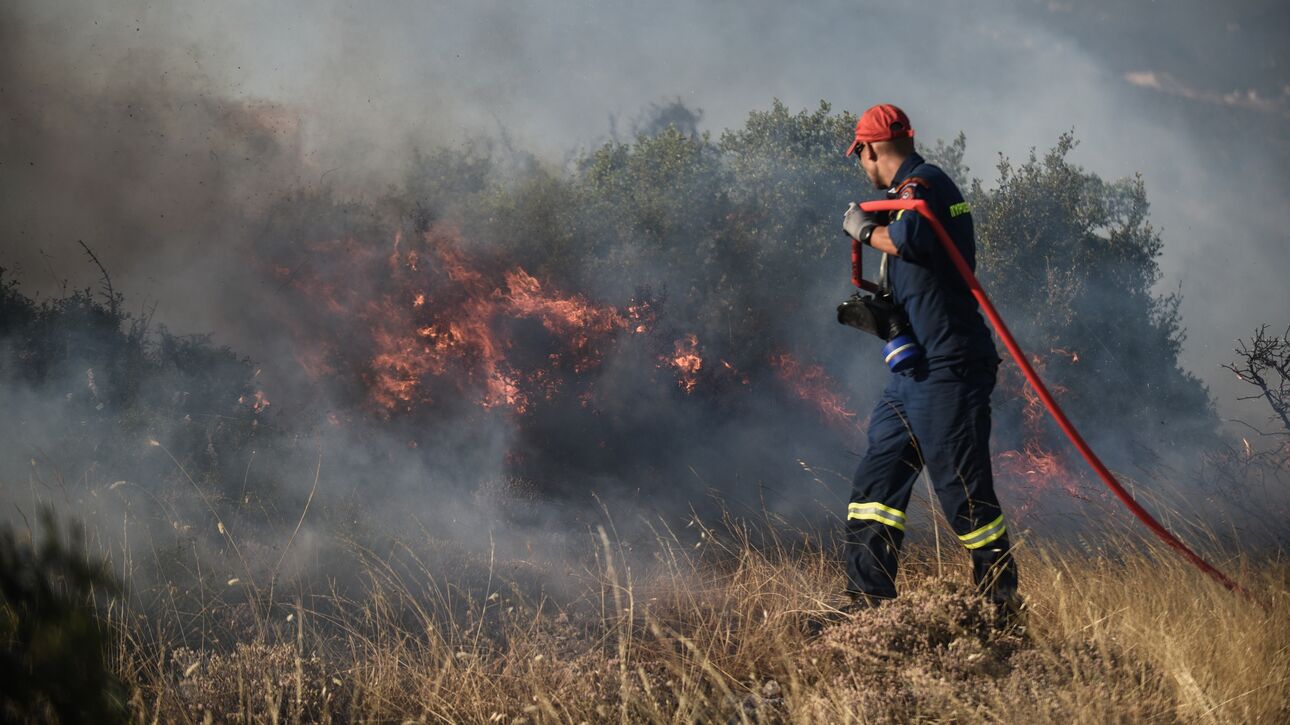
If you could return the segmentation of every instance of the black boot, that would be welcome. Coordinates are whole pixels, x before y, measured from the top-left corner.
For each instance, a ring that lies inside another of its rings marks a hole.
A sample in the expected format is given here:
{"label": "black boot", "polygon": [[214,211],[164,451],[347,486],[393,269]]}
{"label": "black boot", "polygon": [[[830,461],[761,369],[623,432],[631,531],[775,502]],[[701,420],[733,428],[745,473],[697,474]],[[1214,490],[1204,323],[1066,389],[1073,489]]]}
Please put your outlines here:
{"label": "black boot", "polygon": [[847,592],[850,601],[835,609],[830,609],[811,616],[804,623],[803,632],[810,637],[815,637],[822,633],[827,627],[847,621],[864,611],[879,606],[888,599],[852,592]]}
{"label": "black boot", "polygon": [[878,607],[890,599],[854,592],[847,592],[850,597],[850,602],[841,607],[839,610],[842,614],[852,617],[861,612]]}
{"label": "black boot", "polygon": [[1024,632],[1024,602],[1018,593],[1018,580],[1017,569],[1008,540],[1004,537],[993,546],[972,551],[973,572],[978,591],[995,609],[995,625],[997,629]]}
{"label": "black boot", "polygon": [[1018,580],[1017,568],[1007,538],[1002,538],[992,547],[972,550],[971,555],[973,566],[973,578],[979,592],[994,604],[1007,604],[1017,598]]}

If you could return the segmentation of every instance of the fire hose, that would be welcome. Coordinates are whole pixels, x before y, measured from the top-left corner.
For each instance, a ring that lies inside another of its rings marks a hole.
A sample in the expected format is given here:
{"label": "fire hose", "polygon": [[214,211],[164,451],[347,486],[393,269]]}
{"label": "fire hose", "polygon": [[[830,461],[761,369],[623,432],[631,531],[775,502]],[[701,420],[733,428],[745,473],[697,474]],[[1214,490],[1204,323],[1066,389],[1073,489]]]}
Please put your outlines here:
{"label": "fire hose", "polygon": [[[1051,394],[1030,363],[983,288],[944,228],[923,199],[871,201],[859,204],[862,209],[869,212],[907,210],[921,214],[929,223],[939,241],[1009,352],[1052,417],[1089,465],[1117,498],[1162,541],[1174,549],[1192,564],[1231,591],[1251,596],[1247,591],[1217,568],[1209,563],[1160,524],[1121,484],[1086,442]],[[860,243],[853,240],[852,253],[852,282],[859,288],[873,290],[873,285],[861,277]]]}

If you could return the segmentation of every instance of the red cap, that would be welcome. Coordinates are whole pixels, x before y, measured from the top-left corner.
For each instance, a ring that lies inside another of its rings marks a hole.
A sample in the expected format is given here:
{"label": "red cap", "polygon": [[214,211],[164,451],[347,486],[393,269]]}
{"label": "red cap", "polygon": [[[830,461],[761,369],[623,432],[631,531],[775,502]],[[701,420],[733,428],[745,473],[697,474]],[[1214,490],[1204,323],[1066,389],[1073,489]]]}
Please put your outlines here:
{"label": "red cap", "polygon": [[857,121],[854,141],[846,152],[847,157],[852,155],[860,144],[902,138],[913,138],[915,134],[907,115],[897,106],[890,104],[880,104],[869,108]]}

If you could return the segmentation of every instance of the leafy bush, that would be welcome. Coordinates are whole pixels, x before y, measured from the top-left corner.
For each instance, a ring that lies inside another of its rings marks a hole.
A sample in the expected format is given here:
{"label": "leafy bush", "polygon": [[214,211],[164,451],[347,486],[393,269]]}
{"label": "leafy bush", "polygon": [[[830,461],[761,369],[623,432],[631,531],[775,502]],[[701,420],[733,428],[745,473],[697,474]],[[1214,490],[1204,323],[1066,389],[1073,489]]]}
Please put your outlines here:
{"label": "leafy bush", "polygon": [[93,594],[101,597],[115,593],[116,586],[103,564],[85,558],[78,535],[63,541],[52,513],[42,516],[45,535],[42,542],[20,541],[11,528],[0,529],[0,718],[6,721],[125,722],[124,686],[109,672],[105,656],[105,633],[92,605]]}
{"label": "leafy bush", "polygon": [[1164,244],[1149,220],[1145,184],[1140,176],[1110,183],[1072,164],[1067,157],[1077,142],[1067,133],[1042,158],[1033,154],[1020,166],[1001,158],[995,187],[987,190],[979,180],[973,181],[969,197],[978,227],[980,252],[977,259],[985,283],[1028,352],[1049,361],[1046,372],[1051,383],[1069,392],[1062,399],[1075,419],[1092,424],[1114,420],[1114,429],[1098,434],[1105,445],[1123,436],[1173,448],[1212,440],[1216,422],[1207,391],[1196,377],[1179,366],[1178,357],[1185,335],[1178,312],[1180,294],[1158,295],[1152,289],[1161,277],[1157,260]]}
{"label": "leafy bush", "polygon": [[150,440],[160,440],[193,475],[241,482],[234,472],[236,455],[252,441],[264,438],[266,410],[254,384],[255,369],[250,360],[225,347],[216,347],[206,335],[173,335],[163,328],[152,329],[150,316],[136,317],[124,311],[120,295],[80,290],[39,302],[24,296],[0,268],[0,407],[10,412],[0,422],[0,433],[6,441],[7,466],[21,465],[23,453],[35,450],[47,465],[75,476],[91,468],[119,479],[142,480],[174,466],[148,453]]}

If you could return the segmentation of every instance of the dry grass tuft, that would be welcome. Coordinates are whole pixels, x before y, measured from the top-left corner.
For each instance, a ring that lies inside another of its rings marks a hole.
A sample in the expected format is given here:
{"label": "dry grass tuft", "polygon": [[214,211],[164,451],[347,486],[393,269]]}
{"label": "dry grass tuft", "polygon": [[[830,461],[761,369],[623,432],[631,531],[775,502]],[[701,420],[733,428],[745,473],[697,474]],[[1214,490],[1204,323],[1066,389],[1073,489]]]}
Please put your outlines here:
{"label": "dry grass tuft", "polygon": [[[389,564],[370,560],[368,584],[358,599],[331,595],[276,609],[292,621],[268,627],[244,627],[245,637],[185,648],[125,627],[117,667],[134,689],[133,708],[138,719],[183,722],[219,721],[666,722],[1144,721],[1251,723],[1290,722],[1290,567],[1278,559],[1236,561],[1239,576],[1263,601],[1256,604],[1226,592],[1165,551],[1140,550],[1113,561],[1057,548],[1025,551],[1021,561],[1027,608],[1025,630],[1001,629],[967,584],[966,561],[936,562],[930,550],[907,551],[902,598],[810,635],[808,621],[835,614],[841,582],[837,561],[816,547],[775,542],[754,546],[739,532],[723,536],[704,530],[698,549],[670,534],[661,536],[648,561],[629,556],[602,533],[589,548],[582,586],[558,600],[502,582],[476,598],[455,594],[430,571],[397,575]],[[242,621],[243,613],[211,611],[205,617]]]}

